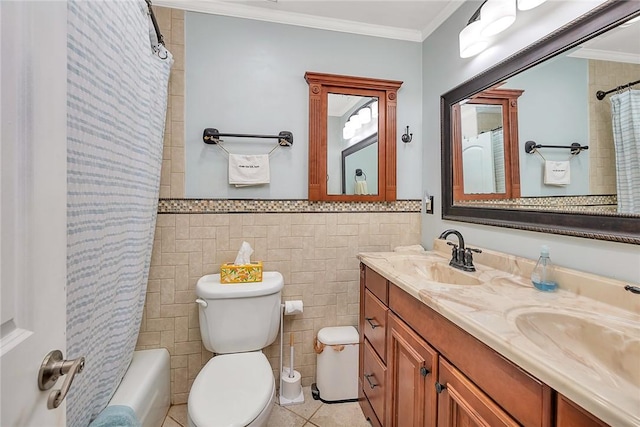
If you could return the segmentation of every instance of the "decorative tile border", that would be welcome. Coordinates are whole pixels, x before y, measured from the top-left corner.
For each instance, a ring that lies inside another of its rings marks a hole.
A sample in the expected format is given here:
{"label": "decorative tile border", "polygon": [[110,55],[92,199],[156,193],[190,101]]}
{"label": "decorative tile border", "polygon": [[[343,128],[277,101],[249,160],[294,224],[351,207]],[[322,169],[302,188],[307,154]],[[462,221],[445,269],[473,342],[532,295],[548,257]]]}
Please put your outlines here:
{"label": "decorative tile border", "polygon": [[604,215],[625,216],[638,216],[629,214],[621,214],[617,212],[617,195],[612,195],[561,196],[549,197],[526,197],[515,199],[476,200],[472,201],[457,202],[456,205],[461,206],[490,208],[527,209],[552,211],[557,212],[578,213]]}
{"label": "decorative tile border", "polygon": [[241,200],[219,199],[160,199],[158,205],[158,213],[284,213],[314,213],[337,212],[421,212],[421,200],[400,200],[393,202],[324,202],[301,200]]}

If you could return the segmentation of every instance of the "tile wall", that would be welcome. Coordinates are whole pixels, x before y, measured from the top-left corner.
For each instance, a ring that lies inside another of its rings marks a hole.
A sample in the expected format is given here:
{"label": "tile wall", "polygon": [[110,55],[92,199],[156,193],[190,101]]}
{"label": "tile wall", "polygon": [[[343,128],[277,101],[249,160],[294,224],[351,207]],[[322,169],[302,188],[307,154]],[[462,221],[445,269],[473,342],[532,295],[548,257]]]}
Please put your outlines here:
{"label": "tile wall", "polygon": [[593,60],[589,60],[589,131],[590,139],[589,143],[590,169],[590,184],[591,194],[616,194],[616,176],[615,155],[611,119],[611,107],[610,98],[613,94],[608,95],[601,101],[594,96],[598,90],[607,91],[629,82],[638,80],[640,73],[640,64]]}
{"label": "tile wall", "polygon": [[[167,46],[175,60],[171,73],[160,192],[161,203],[157,223],[144,312],[137,349],[166,347],[171,355],[172,404],[186,403],[190,387],[199,371],[212,355],[201,344],[195,289],[196,282],[203,275],[219,272],[220,263],[233,261],[242,242],[248,241],[255,250],[253,260],[263,260],[265,270],[278,270],[284,275],[283,300],[303,300],[304,314],[286,317],[284,322],[285,342],[294,334],[297,358],[296,369],[301,372],[303,385],[307,386],[314,381],[316,355],[313,349],[313,340],[318,330],[325,326],[356,325],[359,311],[359,277],[357,253],[367,251],[388,251],[397,246],[418,244],[420,240],[419,201],[405,201],[394,204],[356,204],[312,205],[305,201],[249,201],[243,202],[174,200],[184,198],[184,12],[177,10],[153,7]],[[278,365],[279,340],[265,351],[276,373]],[[276,212],[279,205],[284,212]]]}

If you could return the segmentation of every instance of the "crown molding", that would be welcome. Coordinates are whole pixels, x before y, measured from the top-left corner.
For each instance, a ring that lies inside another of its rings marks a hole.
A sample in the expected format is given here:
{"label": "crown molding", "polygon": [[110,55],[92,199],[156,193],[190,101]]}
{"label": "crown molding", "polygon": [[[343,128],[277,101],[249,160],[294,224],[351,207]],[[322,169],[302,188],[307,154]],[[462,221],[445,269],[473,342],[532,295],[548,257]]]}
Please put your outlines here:
{"label": "crown molding", "polygon": [[421,41],[424,41],[430,35],[441,25],[460,7],[464,4],[464,0],[450,0],[446,6],[421,32]]}
{"label": "crown molding", "polygon": [[[416,42],[422,42],[425,31],[413,30],[401,28],[384,26],[353,21],[321,17],[291,12],[279,11],[228,2],[223,2],[212,0],[155,0],[154,5],[190,11],[242,18],[326,30],[393,39]],[[437,16],[443,20],[446,19],[443,11]],[[432,27],[431,24],[428,28],[432,31],[438,26]],[[454,10],[460,5],[456,4]],[[447,10],[452,5],[448,4]]]}
{"label": "crown molding", "polygon": [[636,64],[640,64],[640,55],[636,54],[612,51],[598,49],[580,48],[570,54],[567,56],[586,59],[609,61],[614,62],[619,62]]}

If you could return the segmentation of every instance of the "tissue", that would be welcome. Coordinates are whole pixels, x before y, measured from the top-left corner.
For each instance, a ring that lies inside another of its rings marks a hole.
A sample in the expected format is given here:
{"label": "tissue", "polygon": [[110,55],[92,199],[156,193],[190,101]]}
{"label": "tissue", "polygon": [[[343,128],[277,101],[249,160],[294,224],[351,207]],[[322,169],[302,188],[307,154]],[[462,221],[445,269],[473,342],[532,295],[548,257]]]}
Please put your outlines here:
{"label": "tissue", "polygon": [[244,240],[239,250],[234,263],[236,265],[242,265],[251,263],[250,259],[251,255],[254,251],[251,247],[249,243]]}

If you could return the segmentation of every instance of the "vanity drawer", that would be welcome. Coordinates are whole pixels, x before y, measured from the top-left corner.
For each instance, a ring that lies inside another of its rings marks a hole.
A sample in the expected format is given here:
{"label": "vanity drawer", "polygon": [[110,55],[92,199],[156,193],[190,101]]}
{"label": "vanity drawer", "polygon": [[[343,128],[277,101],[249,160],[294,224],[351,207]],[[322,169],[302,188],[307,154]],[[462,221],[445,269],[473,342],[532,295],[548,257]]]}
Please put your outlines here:
{"label": "vanity drawer", "polygon": [[368,267],[365,267],[365,287],[371,291],[384,305],[388,304],[388,282],[385,278]]}
{"label": "vanity drawer", "polygon": [[388,308],[379,301],[369,290],[365,290],[364,303],[364,323],[363,321],[364,334],[383,362],[386,360],[386,346],[387,316]]}
{"label": "vanity drawer", "polygon": [[373,349],[365,339],[364,344],[364,360],[362,384],[364,393],[379,420],[385,420],[385,392],[386,368]]}

